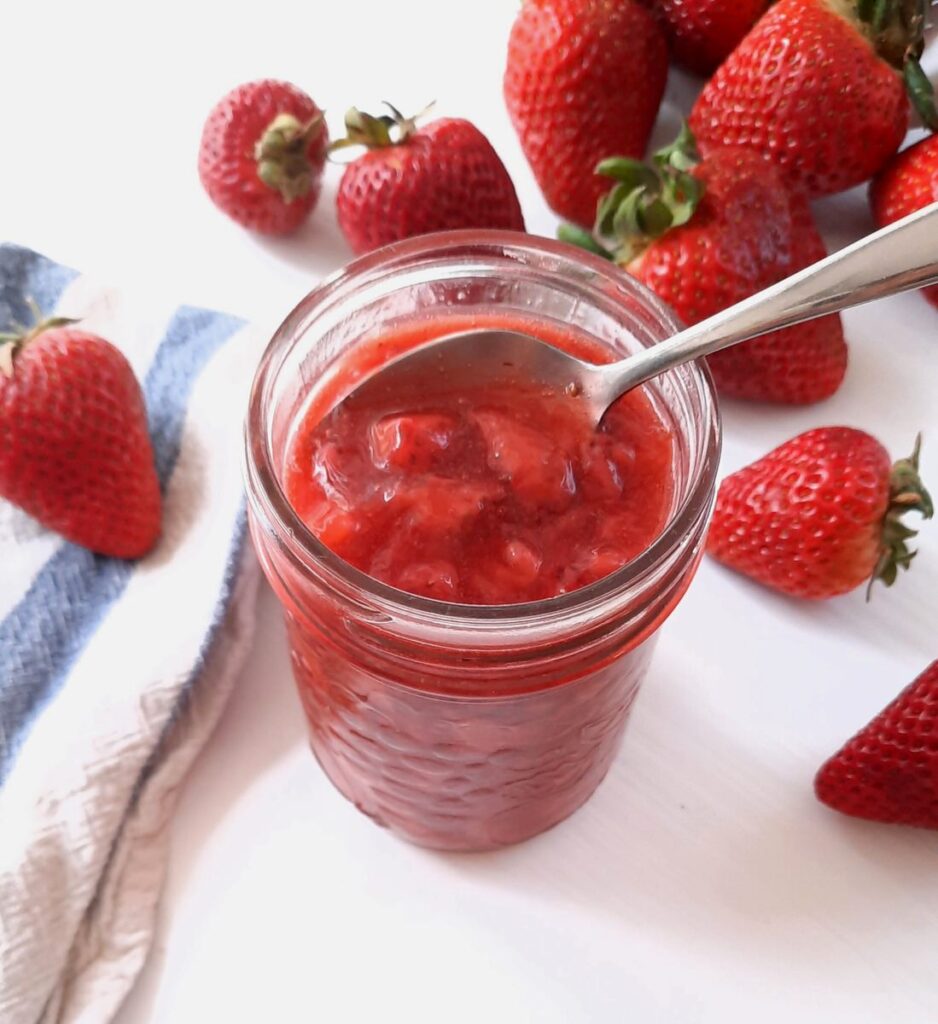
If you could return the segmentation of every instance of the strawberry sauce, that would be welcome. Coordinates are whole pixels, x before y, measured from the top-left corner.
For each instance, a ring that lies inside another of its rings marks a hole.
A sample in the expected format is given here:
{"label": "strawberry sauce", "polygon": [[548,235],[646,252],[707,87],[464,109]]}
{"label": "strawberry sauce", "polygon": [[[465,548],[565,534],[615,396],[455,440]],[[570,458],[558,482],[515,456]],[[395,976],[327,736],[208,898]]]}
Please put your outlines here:
{"label": "strawberry sauce", "polygon": [[681,597],[698,563],[702,536],[695,535],[655,579],[573,609],[538,609],[512,622],[510,605],[574,592],[624,566],[663,533],[673,512],[683,456],[667,423],[643,391],[629,394],[609,412],[599,432],[583,417],[575,398],[541,388],[472,390],[456,380],[447,392],[420,385],[378,407],[337,407],[355,380],[402,352],[444,334],[480,326],[523,330],[596,363],[612,358],[610,350],[576,328],[529,319],[519,311],[472,315],[435,311],[425,319],[383,324],[380,334],[345,343],[343,355],[319,376],[284,443],[281,484],[295,511],[322,543],[357,568],[399,590],[455,604],[495,605],[492,616],[474,617],[446,606],[426,617],[384,605],[378,613],[339,596],[268,540],[258,519],[251,524],[265,570],[284,604],[293,666],[314,753],[337,789],[375,821],[418,843],[440,849],[483,850],[519,842],[565,819],[592,794],[615,758],[631,707],[652,654],[656,629]]}
{"label": "strawberry sauce", "polygon": [[620,400],[597,431],[569,396],[531,385],[518,391],[429,376],[398,384],[392,396],[339,403],[361,377],[428,339],[478,327],[525,331],[591,362],[609,361],[623,352],[616,337],[647,346],[673,333],[676,324],[631,277],[598,261],[585,264],[574,249],[531,236],[460,232],[411,240],[357,264],[300,304],[272,341],[255,382],[247,424],[247,467],[250,526],[261,564],[284,609],[292,664],[315,756],[338,791],[375,822],[418,844],[446,850],[486,850],[519,842],[562,822],[589,798],[613,764],[661,626],[681,600],[699,565],[715,492],[719,428],[709,380],[687,366]]}
{"label": "strawberry sauce", "polygon": [[605,362],[610,355],[595,342],[570,331],[515,320],[442,316],[386,332],[378,341],[363,342],[312,403],[290,443],[283,481],[289,501],[320,541],[358,569],[400,590],[448,602],[499,605],[550,598],[581,588],[613,572],[645,549],[663,529],[672,506],[672,435],[642,392],[625,395],[608,413],[599,432],[588,422],[575,398],[539,387],[468,389],[453,381],[451,391],[378,407],[329,409],[351,380],[394,355],[446,333],[480,325],[537,332],[542,339],[584,358]]}

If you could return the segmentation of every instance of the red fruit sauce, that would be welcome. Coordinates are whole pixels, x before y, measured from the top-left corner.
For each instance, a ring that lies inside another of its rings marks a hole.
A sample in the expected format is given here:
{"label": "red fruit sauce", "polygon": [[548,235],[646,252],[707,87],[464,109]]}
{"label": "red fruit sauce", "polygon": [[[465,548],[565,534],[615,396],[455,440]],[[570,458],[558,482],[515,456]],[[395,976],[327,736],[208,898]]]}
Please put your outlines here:
{"label": "red fruit sauce", "polygon": [[[451,390],[402,398],[379,407],[329,408],[348,383],[377,363],[442,334],[482,326],[534,331],[523,319],[437,316],[384,333],[377,341],[360,345],[330,384],[316,395],[290,442],[285,474],[286,493],[295,510],[321,542],[360,570],[400,590],[448,602],[495,605],[545,599],[576,590],[615,571],[647,547],[665,525],[672,504],[672,438],[643,392],[631,391],[609,411],[599,432],[588,422],[576,398],[540,387],[465,389],[454,379]],[[582,358],[608,362],[609,352],[584,336],[539,322],[535,330],[541,338]]]}
{"label": "red fruit sauce", "polygon": [[[632,393],[616,404],[597,433],[569,396],[539,390],[471,392],[454,379],[450,392],[430,398],[419,387],[390,406],[332,411],[356,379],[407,349],[443,334],[479,326],[526,330],[574,354],[600,363],[613,357],[609,349],[576,328],[513,311],[471,314],[435,309],[422,319],[375,324],[381,334],[343,343],[343,353],[317,381],[284,444],[281,483],[292,506],[320,540],[349,563],[396,588],[449,602],[438,612],[386,605],[377,610],[363,587],[361,606],[289,556],[255,515],[251,525],[263,565],[285,608],[293,666],[316,757],[338,789],[364,813],[412,841],[442,849],[481,850],[521,841],[565,819],[591,795],[612,764],[653,648],[655,632],[689,585],[703,548],[698,530],[657,575],[579,609],[539,608],[514,617],[510,605],[572,592],[624,565],[661,535],[674,511],[681,449],[645,393]],[[507,606],[504,617],[471,615],[451,608],[459,603]]]}

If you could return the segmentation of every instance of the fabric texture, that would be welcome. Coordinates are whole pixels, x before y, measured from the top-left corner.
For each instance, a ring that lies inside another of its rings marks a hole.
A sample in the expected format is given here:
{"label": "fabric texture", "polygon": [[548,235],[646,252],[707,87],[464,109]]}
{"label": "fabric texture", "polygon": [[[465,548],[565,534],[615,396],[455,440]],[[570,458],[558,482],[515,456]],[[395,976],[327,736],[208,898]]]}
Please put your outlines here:
{"label": "fabric texture", "polygon": [[108,289],[23,247],[0,244],[0,330],[12,321],[29,322],[28,297],[49,313],[81,318],[81,327],[110,339],[128,357],[143,387],[164,503],[162,539],[150,555],[134,563],[98,556],[63,540],[0,499],[0,1020],[7,1024],[101,1024],[115,1014],[146,957],[164,872],[169,826],[181,782],[216,723],[251,641],[258,570],[248,542],[241,474],[241,429],[251,372],[259,354],[259,339],[241,320],[219,313],[162,302],[147,293]]}

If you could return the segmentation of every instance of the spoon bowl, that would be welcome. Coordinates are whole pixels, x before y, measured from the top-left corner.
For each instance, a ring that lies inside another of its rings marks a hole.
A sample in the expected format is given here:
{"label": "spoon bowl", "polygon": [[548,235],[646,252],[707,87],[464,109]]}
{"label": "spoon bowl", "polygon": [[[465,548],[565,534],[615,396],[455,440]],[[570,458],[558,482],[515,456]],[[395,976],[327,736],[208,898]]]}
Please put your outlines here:
{"label": "spoon bowl", "polygon": [[360,406],[387,407],[394,404],[406,405],[411,401],[425,401],[439,389],[440,394],[451,394],[453,381],[468,391],[493,387],[541,385],[547,390],[560,392],[582,398],[587,404],[591,421],[598,423],[609,403],[605,401],[603,367],[581,360],[533,336],[520,331],[480,328],[451,333],[418,346],[385,364],[355,387],[342,403],[349,408]]}

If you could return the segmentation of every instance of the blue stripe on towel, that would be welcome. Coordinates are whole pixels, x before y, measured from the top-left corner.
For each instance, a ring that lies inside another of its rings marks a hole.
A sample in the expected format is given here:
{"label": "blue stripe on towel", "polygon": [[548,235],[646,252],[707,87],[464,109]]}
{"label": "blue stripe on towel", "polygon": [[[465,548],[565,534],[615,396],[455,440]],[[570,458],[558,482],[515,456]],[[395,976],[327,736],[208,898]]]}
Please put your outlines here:
{"label": "blue stripe on towel", "polygon": [[52,311],[65,288],[77,275],[76,271],[60,265],[33,251],[13,244],[0,244],[0,331],[9,329],[15,321],[27,326],[33,323],[33,314],[26,300],[32,298],[46,314]]}
{"label": "blue stripe on towel", "polygon": [[177,723],[189,707],[194,688],[217,644],[218,636],[233,596],[248,534],[246,501],[242,500],[235,521],[218,597],[209,626],[203,638],[198,654],[175,701],[159,737],[142,769],[127,803],[120,826],[116,832],[92,902],[92,906],[99,900],[101,886],[110,873],[110,866],[130,818],[147,784],[165,756],[165,747]]}
{"label": "blue stripe on towel", "polygon": [[[4,780],[33,719],[45,703],[57,693],[73,663],[112,604],[124,590],[135,568],[133,563],[97,556],[66,542],[46,563],[21,601],[0,624],[0,783]],[[172,318],[143,384],[157,469],[164,490],[178,456],[187,403],[194,380],[211,355],[242,326],[243,321],[227,315],[182,306]]]}

